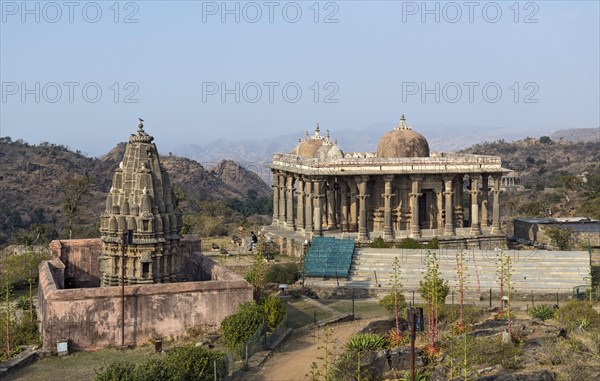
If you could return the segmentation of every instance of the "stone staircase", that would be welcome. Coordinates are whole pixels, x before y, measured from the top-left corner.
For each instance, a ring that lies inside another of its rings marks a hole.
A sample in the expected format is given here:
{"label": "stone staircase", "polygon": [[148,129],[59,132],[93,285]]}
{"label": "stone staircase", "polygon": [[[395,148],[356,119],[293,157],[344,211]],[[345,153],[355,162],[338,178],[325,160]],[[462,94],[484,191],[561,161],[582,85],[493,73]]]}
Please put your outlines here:
{"label": "stone staircase", "polygon": [[[574,286],[589,284],[590,268],[589,254],[584,251],[561,252],[557,251],[504,251],[512,260],[512,272],[511,283],[515,292],[521,294],[556,294],[570,294]],[[393,283],[393,262],[396,257],[400,262],[400,281],[407,297],[412,298],[412,291],[416,291],[418,297],[419,282],[423,279],[426,269],[427,250],[362,248],[356,250],[348,280],[308,278],[304,284],[315,287],[339,287],[344,287],[389,290]],[[494,293],[498,293],[498,268],[496,256],[497,252],[493,250],[474,250],[464,250],[465,276],[465,289],[468,299],[477,299],[491,288]],[[448,280],[449,287],[458,295],[458,281],[456,256],[459,250],[449,249],[435,251],[439,259],[440,271],[444,279]]]}

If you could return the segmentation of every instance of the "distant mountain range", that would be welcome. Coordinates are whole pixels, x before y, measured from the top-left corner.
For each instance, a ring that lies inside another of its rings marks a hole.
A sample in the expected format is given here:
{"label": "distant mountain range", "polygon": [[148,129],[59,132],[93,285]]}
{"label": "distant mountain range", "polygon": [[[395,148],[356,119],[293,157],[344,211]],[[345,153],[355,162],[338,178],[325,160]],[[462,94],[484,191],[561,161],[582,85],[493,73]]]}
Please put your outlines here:
{"label": "distant mountain range", "polygon": [[[178,155],[193,159],[208,167],[223,159],[230,159],[238,162],[263,178],[268,178],[268,170],[264,166],[269,163],[274,152],[290,152],[298,143],[298,139],[304,137],[304,130],[296,133],[281,135],[276,137],[253,140],[233,141],[218,140],[204,145],[189,144],[178,147],[174,150]],[[551,131],[536,130],[510,129],[498,127],[493,127],[445,125],[421,125],[413,128],[427,139],[430,148],[434,151],[455,152],[483,142],[490,142],[498,140],[512,141],[525,138],[527,133],[533,138],[551,134]],[[331,139],[337,140],[340,147],[344,152],[363,151],[368,152],[377,150],[377,145],[381,136],[394,127],[394,123],[374,123],[363,129],[357,130],[330,130]],[[551,135],[552,140],[557,140],[561,137],[566,140],[575,141],[593,141],[598,139],[599,128],[579,128],[558,131]],[[325,134],[327,128],[321,125],[321,135]],[[309,135],[313,134],[314,130],[309,130]]]}
{"label": "distant mountain range", "polygon": [[[298,139],[304,137],[304,131],[298,133],[257,140],[235,141],[218,140],[205,145],[189,144],[175,148],[178,155],[190,158],[199,162],[208,168],[224,158],[236,161],[268,182],[270,178],[269,170],[264,166],[271,161],[274,152],[290,152],[298,143]],[[523,129],[511,129],[468,126],[438,125],[423,125],[413,128],[426,137],[432,150],[437,151],[455,152],[481,143],[499,140],[512,141],[525,138]],[[376,151],[378,140],[395,126],[391,123],[377,123],[360,130],[331,130],[331,139],[337,140],[340,147],[346,152],[361,151]],[[566,140],[573,141],[597,141],[600,128],[563,129],[551,135],[553,140],[557,140],[561,137]],[[537,137],[550,134],[550,132],[538,132],[528,130],[527,132]],[[321,126],[321,135],[326,134],[326,127]],[[314,131],[310,130],[308,134],[312,135]]]}

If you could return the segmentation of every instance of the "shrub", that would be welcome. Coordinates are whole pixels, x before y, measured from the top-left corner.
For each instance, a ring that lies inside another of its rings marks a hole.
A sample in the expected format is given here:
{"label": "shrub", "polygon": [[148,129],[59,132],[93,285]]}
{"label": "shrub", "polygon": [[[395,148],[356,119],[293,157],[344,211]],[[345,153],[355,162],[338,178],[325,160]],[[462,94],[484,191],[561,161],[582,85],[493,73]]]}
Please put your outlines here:
{"label": "shrub", "polygon": [[427,243],[424,247],[427,249],[439,249],[439,242],[436,236],[432,240]]}
{"label": "shrub", "polygon": [[418,249],[423,248],[423,245],[418,241],[411,238],[403,238],[396,246],[396,248],[409,249]]}
{"label": "shrub", "polygon": [[224,341],[228,349],[233,350],[237,350],[241,348],[245,341],[265,323],[265,317],[262,307],[253,302],[246,302],[239,307],[236,313],[225,318],[221,325],[221,329]]}
{"label": "shrub", "polygon": [[387,339],[383,336],[378,334],[366,333],[358,333],[349,338],[347,345],[347,349],[358,352],[373,351],[383,349],[387,347],[388,343]]}
{"label": "shrub", "polygon": [[154,358],[138,365],[132,363],[119,361],[113,362],[106,368],[97,371],[96,381],[177,381],[181,380],[194,381],[211,381],[216,378],[214,374],[214,363],[216,360],[217,366],[217,376],[225,377],[228,373],[227,362],[224,355],[220,352],[207,350],[201,347],[188,346],[186,347],[178,347],[166,352],[165,357],[158,359]]}
{"label": "shrub", "polygon": [[135,369],[135,365],[131,363],[127,362],[119,361],[115,361],[105,368],[101,368],[100,371],[97,371],[96,381],[135,381],[134,375]]}
{"label": "shrub", "polygon": [[588,301],[570,301],[559,309],[557,313],[557,320],[561,322],[566,327],[571,330],[579,328],[580,330],[596,328],[600,328],[600,314],[594,310],[592,303]]}
{"label": "shrub", "polygon": [[396,294],[397,300],[397,306],[400,313],[406,308],[406,303],[405,298],[401,291],[397,291],[394,293],[393,291],[383,297],[379,302],[380,306],[386,309],[389,313],[394,314],[395,312],[395,300],[394,298]]}
{"label": "shrub", "polygon": [[547,305],[538,304],[529,310],[529,314],[531,317],[539,319],[543,321],[550,319],[554,317],[554,311],[552,307]]}
{"label": "shrub", "polygon": [[261,306],[263,310],[266,322],[270,331],[273,331],[280,323],[285,316],[286,312],[286,308],[285,305],[281,299],[273,295],[270,295],[262,300]]}
{"label": "shrub", "polygon": [[265,278],[266,283],[279,283],[292,284],[296,282],[299,278],[299,269],[298,264],[294,263],[287,263],[285,264],[276,264],[272,266],[266,271]]}
{"label": "shrub", "polygon": [[383,238],[381,237],[377,237],[370,243],[369,247],[374,248],[389,248],[391,247],[391,243],[385,242]]}

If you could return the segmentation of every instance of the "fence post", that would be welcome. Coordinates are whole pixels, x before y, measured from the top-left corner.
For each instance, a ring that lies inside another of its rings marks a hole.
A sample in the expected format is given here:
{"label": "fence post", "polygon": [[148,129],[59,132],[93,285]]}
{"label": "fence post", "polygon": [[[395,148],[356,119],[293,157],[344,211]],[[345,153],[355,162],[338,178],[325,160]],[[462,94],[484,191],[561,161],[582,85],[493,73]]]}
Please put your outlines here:
{"label": "fence post", "polygon": [[214,379],[214,381],[217,381],[217,371],[216,358],[213,363]]}
{"label": "fence post", "polygon": [[248,344],[246,341],[245,346],[245,357],[244,370],[247,371],[248,369]]}
{"label": "fence post", "polygon": [[559,304],[559,295],[557,291],[556,293],[556,305],[558,308]]}
{"label": "fence post", "polygon": [[313,322],[316,326],[317,322],[316,313],[316,309],[314,309],[313,312]]}
{"label": "fence post", "polygon": [[452,291],[451,295],[452,305],[454,305],[454,291]]}
{"label": "fence post", "polygon": [[490,288],[489,291],[489,306],[491,309],[492,305],[492,288]]}
{"label": "fence post", "polygon": [[412,304],[414,307],[415,303],[415,292],[413,289],[412,294]]}
{"label": "fence post", "polygon": [[355,318],[355,291],[353,287],[352,289],[352,320],[356,319]]}
{"label": "fence post", "polygon": [[534,301],[534,297],[533,290],[531,290],[531,294],[532,308],[535,306]]}

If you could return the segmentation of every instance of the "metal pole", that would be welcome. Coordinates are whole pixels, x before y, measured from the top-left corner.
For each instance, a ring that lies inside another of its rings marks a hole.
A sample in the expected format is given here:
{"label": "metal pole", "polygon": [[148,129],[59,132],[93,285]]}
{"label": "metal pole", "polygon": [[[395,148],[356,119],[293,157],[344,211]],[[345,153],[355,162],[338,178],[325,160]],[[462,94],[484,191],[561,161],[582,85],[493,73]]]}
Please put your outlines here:
{"label": "metal pole", "polygon": [[121,268],[121,349],[125,348],[124,347],[125,323],[125,306],[124,289],[125,267],[125,252],[126,238],[126,234],[127,233],[123,232],[122,241],[122,245]]}
{"label": "metal pole", "polygon": [[532,291],[531,289],[531,296],[532,304],[532,308],[535,306],[534,301],[533,289]]}
{"label": "metal pole", "polygon": [[374,269],[374,275],[376,283],[376,286],[379,287],[379,283],[378,283],[376,271]]}
{"label": "metal pole", "polygon": [[454,305],[454,291],[452,291],[451,295],[452,305]]}
{"label": "metal pole", "polygon": [[415,381],[415,350],[416,328],[416,321],[414,312],[415,312],[413,308],[411,308],[409,314],[411,330],[410,335],[410,357],[411,377],[411,381]]}
{"label": "metal pole", "polygon": [[353,287],[352,289],[352,318],[354,321],[355,317],[355,292]]}
{"label": "metal pole", "polygon": [[490,288],[489,293],[489,307],[492,307],[492,288]]}
{"label": "metal pole", "polygon": [[414,308],[415,304],[415,292],[413,289],[412,294],[412,305]]}
{"label": "metal pole", "polygon": [[214,381],[217,381],[217,366],[216,361],[215,359],[213,365],[214,363],[213,371],[214,369]]}

